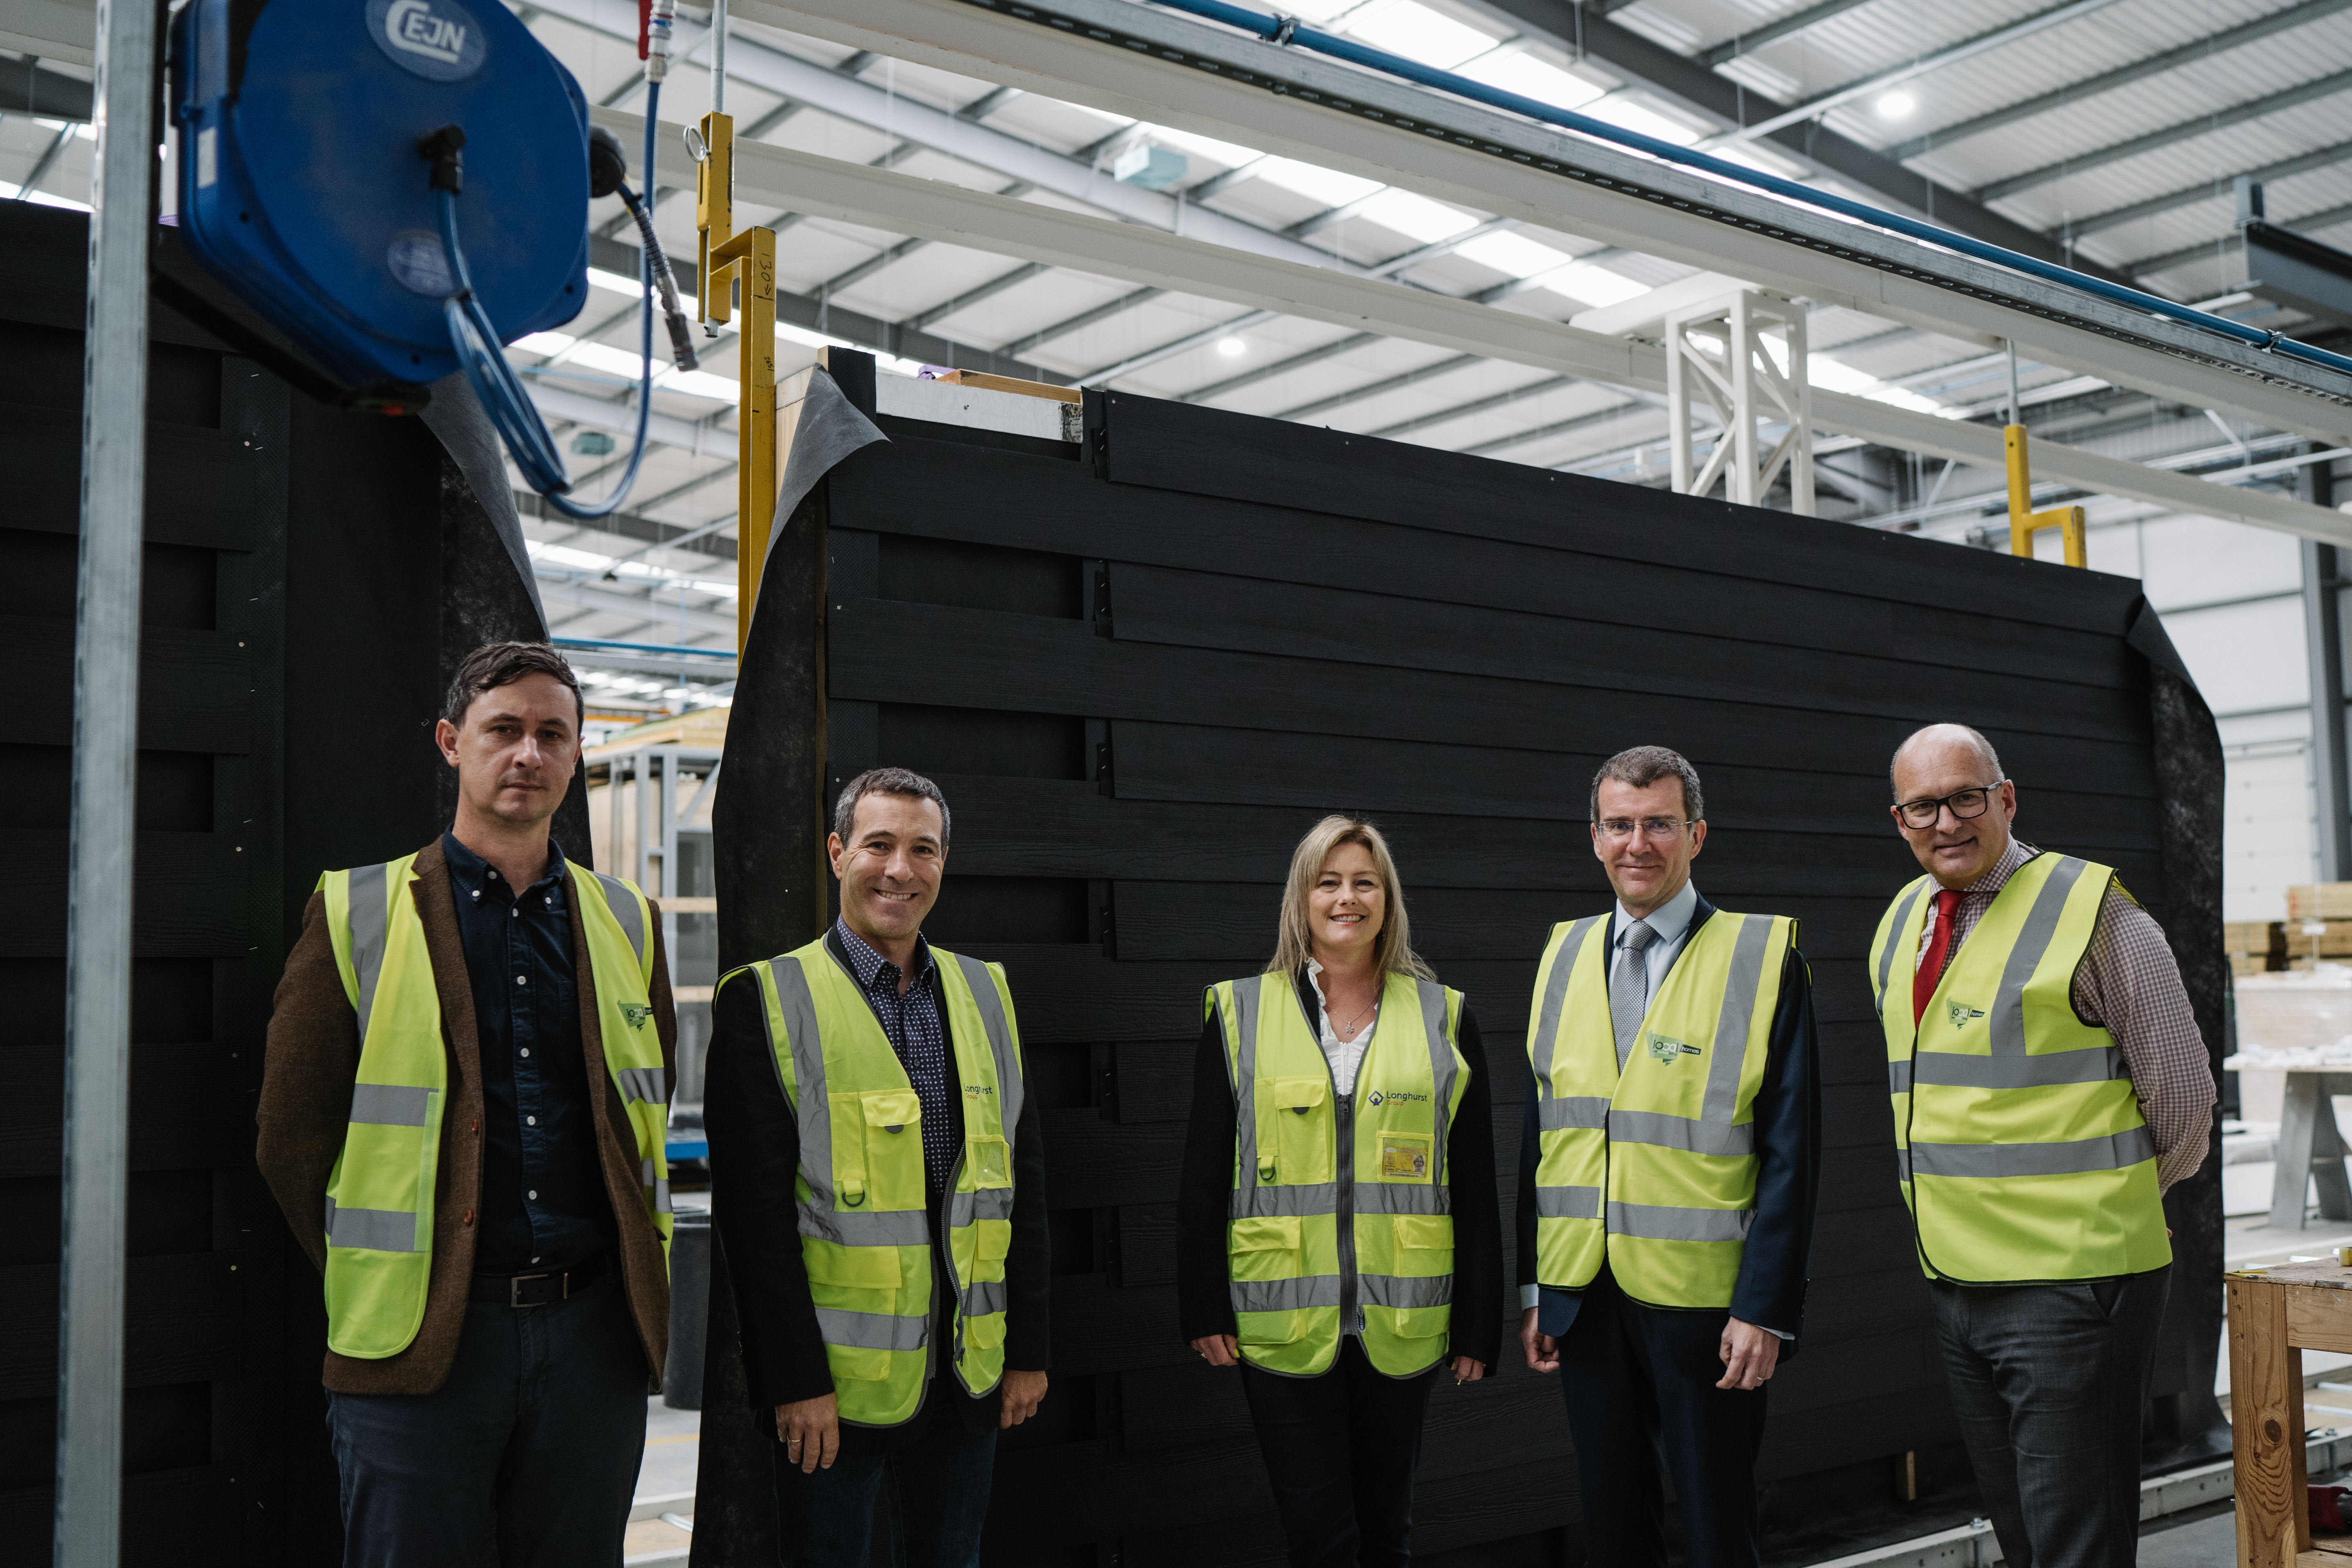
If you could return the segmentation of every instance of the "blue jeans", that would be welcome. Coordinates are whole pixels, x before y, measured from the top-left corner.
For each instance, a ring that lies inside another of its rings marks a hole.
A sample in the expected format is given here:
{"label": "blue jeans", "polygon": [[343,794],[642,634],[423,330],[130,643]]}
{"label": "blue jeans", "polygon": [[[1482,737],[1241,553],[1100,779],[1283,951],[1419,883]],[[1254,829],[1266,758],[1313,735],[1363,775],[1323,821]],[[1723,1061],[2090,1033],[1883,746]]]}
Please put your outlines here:
{"label": "blue jeans", "polygon": [[[861,1568],[868,1563],[875,1501],[887,1475],[889,1485],[893,1568],[976,1568],[990,1495],[997,1430],[967,1431],[957,1409],[932,1409],[924,1434],[907,1448],[887,1454],[839,1454],[833,1467],[806,1473],[787,1459],[783,1445],[771,1437],[782,1568]],[[935,1387],[929,1396],[938,1403],[951,1391]]]}
{"label": "blue jeans", "polygon": [[612,1269],[570,1300],[529,1308],[469,1302],[453,1369],[440,1390],[422,1395],[330,1394],[329,1427],[341,1477],[346,1568],[464,1568],[476,1561],[494,1510],[500,1568],[617,1568],[643,1448],[649,1378],[646,1360],[616,1270]]}

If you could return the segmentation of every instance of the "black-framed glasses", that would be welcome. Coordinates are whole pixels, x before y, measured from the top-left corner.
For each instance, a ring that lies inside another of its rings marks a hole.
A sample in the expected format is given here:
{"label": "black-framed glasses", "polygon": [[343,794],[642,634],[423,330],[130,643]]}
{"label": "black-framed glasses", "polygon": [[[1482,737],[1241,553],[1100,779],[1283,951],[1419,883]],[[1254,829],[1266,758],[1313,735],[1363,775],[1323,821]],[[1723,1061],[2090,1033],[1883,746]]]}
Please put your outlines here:
{"label": "black-framed glasses", "polygon": [[1622,842],[1633,836],[1638,826],[1649,838],[1664,839],[1675,837],[1693,821],[1658,817],[1648,817],[1638,820],[1614,818],[1599,821],[1593,825],[1602,836],[1613,841]]}
{"label": "black-framed glasses", "polygon": [[2009,780],[2000,779],[1990,785],[1969,788],[1942,797],[1920,799],[1899,804],[1895,808],[1903,823],[1909,827],[1923,829],[1934,826],[1947,807],[1958,820],[1970,820],[1983,816],[1988,809],[1993,792]]}

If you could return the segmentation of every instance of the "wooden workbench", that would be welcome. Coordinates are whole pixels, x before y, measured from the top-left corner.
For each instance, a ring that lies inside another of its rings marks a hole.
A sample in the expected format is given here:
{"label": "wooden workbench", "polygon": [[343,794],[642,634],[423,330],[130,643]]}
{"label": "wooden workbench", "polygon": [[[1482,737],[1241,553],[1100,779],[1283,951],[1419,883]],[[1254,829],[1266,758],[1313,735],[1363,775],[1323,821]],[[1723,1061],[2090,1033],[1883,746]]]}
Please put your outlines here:
{"label": "wooden workbench", "polygon": [[2237,1563],[2241,1568],[2352,1568],[2352,1536],[2313,1539],[2306,1504],[2306,1462],[2301,1352],[2307,1349],[2352,1353],[2352,1270],[2331,1262],[2280,1265],[2257,1273],[2234,1273],[2226,1277],[2237,1531]]}

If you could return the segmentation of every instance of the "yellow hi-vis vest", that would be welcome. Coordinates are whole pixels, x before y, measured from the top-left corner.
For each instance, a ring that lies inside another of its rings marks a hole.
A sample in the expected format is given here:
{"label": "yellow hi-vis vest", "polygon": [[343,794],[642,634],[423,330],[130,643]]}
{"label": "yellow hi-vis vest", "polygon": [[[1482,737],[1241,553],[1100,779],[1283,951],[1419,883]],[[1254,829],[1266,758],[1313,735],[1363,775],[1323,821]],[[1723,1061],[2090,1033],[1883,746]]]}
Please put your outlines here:
{"label": "yellow hi-vis vest", "polygon": [[2152,1270],[2170,1262],[2154,1146],[2121,1052],[2107,1030],[2083,1023],[2072,1004],[2072,982],[2087,952],[2108,887],[2121,888],[2109,867],[2042,852],[2010,877],[1948,965],[1915,1027],[1913,982],[1935,881],[1923,876],[1895,898],[1879,926],[1869,960],[1885,1037],[1900,1180],[1924,1272],[1966,1284],[2097,1279]]}
{"label": "yellow hi-vis vest", "polygon": [[[761,989],[769,1040],[799,1132],[800,1154],[795,1188],[803,1256],[843,1422],[878,1428],[906,1423],[920,1407],[930,1365],[933,1270],[919,1097],[856,981],[820,939],[787,954],[730,973],[721,987],[750,973]],[[936,1219],[954,1293],[952,1360],[958,1379],[973,1397],[986,1394],[1003,1376],[1006,1301],[1004,1277],[1014,1198],[1013,1144],[1025,1093],[1013,1004],[1002,967],[932,946],[929,950],[961,1090],[963,1144]]]}
{"label": "yellow hi-vis vest", "polygon": [[[439,1004],[422,919],[415,906],[413,854],[385,864],[327,872],[320,879],[336,964],[361,1027],[361,1054],[344,1145],[330,1176],[325,1208],[327,1251],[325,1279],[330,1348],[348,1357],[380,1360],[407,1349],[421,1324],[430,1283],[438,1149],[446,1106],[447,1065]],[[649,997],[652,976],[649,905],[635,885],[568,864],[573,912],[585,937],[606,1064],[635,1134],[644,1204],[667,1252],[672,1224],[666,1152],[668,1083]]]}
{"label": "yellow hi-vis vest", "polygon": [[1787,957],[1798,938],[1793,919],[1715,911],[1691,933],[1651,1002],[1621,1072],[1609,999],[1610,916],[1601,914],[1554,927],[1538,973],[1528,1045],[1538,1090],[1537,1276],[1545,1287],[1582,1289],[1597,1277],[1605,1259],[1618,1285],[1634,1300],[1669,1308],[1719,1309],[1730,1305],[1753,1216],[1757,1174],[1753,1103],[1763,1077]]}
{"label": "yellow hi-vis vest", "polygon": [[1293,1376],[1316,1376],[1332,1366],[1344,1331],[1359,1324],[1363,1351],[1375,1368],[1391,1377],[1412,1377],[1434,1364],[1446,1352],[1454,1263],[1446,1145],[1471,1070],[1455,1046],[1462,994],[1394,972],[1385,979],[1377,1026],[1349,1098],[1338,1095],[1318,1029],[1300,1003],[1293,975],[1276,973],[1216,984],[1203,999],[1222,1023],[1237,1111],[1234,1174],[1227,1232],[1230,1290],[1242,1356],[1265,1371]]}

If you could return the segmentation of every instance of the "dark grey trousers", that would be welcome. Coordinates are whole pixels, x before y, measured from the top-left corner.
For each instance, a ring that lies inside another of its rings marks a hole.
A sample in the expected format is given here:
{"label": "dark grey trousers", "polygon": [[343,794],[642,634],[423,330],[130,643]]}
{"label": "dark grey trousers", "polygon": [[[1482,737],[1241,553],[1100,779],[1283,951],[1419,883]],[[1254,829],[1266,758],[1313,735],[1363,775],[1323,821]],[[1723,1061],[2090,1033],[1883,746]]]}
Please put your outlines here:
{"label": "dark grey trousers", "polygon": [[1979,1287],[1932,1282],[1942,1360],[1971,1463],[2009,1568],[2131,1568],[2137,1559],[2141,1415],[2169,1279],[2169,1268],[2087,1284]]}

